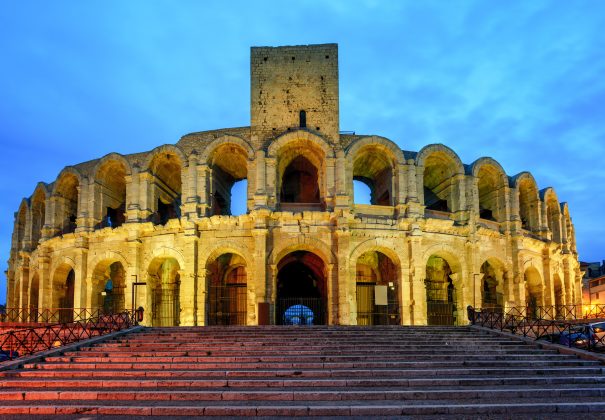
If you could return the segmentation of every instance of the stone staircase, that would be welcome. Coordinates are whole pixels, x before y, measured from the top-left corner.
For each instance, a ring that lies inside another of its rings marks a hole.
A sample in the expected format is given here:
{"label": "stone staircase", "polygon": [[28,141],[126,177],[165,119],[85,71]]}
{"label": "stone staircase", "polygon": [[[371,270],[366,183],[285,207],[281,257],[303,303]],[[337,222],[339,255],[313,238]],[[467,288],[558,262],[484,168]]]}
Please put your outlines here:
{"label": "stone staircase", "polygon": [[479,417],[564,418],[579,416],[597,418],[605,413],[605,369],[597,362],[538,348],[513,339],[500,337],[466,327],[271,327],[197,327],[149,328],[25,366],[18,370],[0,372],[0,415],[37,414],[50,417],[59,415],[194,416],[208,415],[227,416],[425,416],[443,418]]}

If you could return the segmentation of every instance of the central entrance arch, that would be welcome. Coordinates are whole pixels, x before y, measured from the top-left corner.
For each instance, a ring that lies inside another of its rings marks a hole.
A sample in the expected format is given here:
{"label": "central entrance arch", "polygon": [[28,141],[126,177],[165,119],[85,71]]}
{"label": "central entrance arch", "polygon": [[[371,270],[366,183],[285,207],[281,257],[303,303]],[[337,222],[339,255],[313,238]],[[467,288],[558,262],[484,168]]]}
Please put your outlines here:
{"label": "central entrance arch", "polygon": [[278,264],[276,314],[276,325],[325,325],[325,308],[326,284],[325,265],[322,259],[312,252],[304,251],[294,251],[283,258]]}

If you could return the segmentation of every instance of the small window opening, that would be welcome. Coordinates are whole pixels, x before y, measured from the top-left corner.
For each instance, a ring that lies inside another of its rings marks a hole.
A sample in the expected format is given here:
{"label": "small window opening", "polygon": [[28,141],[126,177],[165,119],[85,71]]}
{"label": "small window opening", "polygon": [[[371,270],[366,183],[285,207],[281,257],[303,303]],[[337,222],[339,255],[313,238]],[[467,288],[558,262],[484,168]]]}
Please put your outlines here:
{"label": "small window opening", "polygon": [[103,224],[103,227],[110,227],[115,228],[121,226],[125,221],[125,204],[122,204],[120,207],[116,208],[107,207],[106,213],[106,217]]}
{"label": "small window opening", "polygon": [[299,114],[299,127],[302,128],[306,128],[307,125],[306,120],[306,111],[302,110],[301,110]]}
{"label": "small window opening", "polygon": [[480,209],[480,218],[483,219],[487,220],[496,221],[494,217],[493,218],[493,214],[492,210],[488,209]]}

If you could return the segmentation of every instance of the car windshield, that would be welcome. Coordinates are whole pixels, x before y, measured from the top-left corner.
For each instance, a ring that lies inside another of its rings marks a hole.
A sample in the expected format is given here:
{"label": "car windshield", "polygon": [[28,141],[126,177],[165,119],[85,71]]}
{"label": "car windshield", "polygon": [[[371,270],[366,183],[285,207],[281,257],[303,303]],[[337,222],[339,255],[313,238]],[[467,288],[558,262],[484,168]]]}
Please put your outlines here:
{"label": "car windshield", "polygon": [[603,323],[593,324],[592,326],[594,333],[605,333],[605,322]]}

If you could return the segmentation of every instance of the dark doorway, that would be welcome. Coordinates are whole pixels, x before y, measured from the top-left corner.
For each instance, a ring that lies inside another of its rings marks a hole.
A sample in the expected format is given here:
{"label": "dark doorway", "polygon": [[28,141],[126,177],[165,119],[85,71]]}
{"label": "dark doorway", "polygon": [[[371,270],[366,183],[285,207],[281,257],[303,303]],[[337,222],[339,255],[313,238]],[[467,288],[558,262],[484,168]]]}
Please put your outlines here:
{"label": "dark doorway", "polygon": [[60,313],[60,322],[64,323],[73,321],[74,311],[74,302],[75,280],[75,273],[73,269],[69,271],[66,279],[65,288],[65,294],[60,303],[61,308]]}
{"label": "dark doorway", "polygon": [[278,266],[276,314],[276,324],[283,325],[321,325],[325,323],[325,305],[324,298],[325,294],[324,263],[319,257],[312,253],[304,251],[296,251],[284,257]]}

